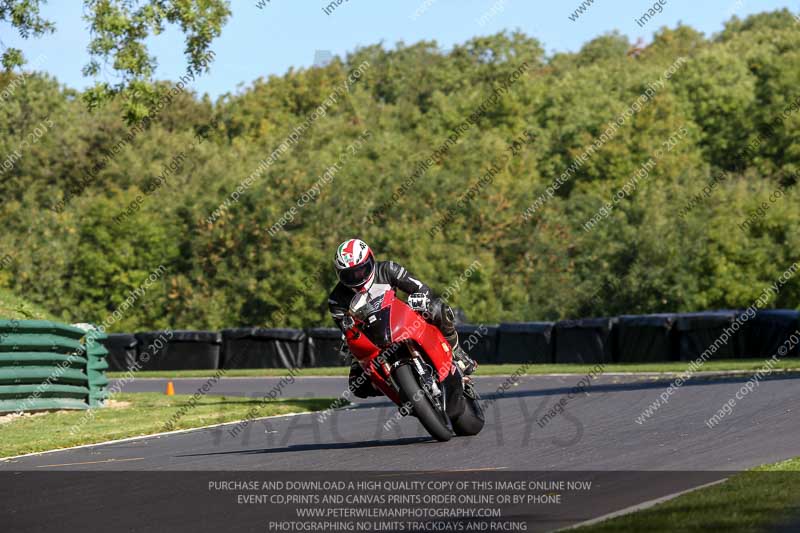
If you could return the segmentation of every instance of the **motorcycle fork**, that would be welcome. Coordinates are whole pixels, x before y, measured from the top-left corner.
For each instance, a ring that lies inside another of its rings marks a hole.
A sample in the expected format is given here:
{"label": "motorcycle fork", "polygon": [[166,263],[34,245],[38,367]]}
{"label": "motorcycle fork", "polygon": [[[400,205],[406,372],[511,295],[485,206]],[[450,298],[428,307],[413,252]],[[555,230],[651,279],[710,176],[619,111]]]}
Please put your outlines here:
{"label": "motorcycle fork", "polygon": [[409,350],[412,356],[412,362],[423,382],[423,389],[429,394],[431,402],[439,403],[443,412],[446,412],[446,396],[444,389],[444,384],[437,383],[436,375],[434,370],[424,359],[422,353],[418,350],[416,346],[409,345]]}

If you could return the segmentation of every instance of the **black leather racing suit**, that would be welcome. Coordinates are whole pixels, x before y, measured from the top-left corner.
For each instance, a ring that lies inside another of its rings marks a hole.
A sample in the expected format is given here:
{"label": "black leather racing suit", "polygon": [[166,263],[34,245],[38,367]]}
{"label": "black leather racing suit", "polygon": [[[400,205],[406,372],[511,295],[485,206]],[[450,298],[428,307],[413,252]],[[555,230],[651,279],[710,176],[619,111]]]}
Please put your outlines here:
{"label": "black leather racing suit", "polygon": [[[398,289],[407,294],[418,293],[426,294],[430,298],[429,321],[440,330],[450,345],[455,349],[458,344],[458,338],[452,309],[440,299],[433,296],[432,289],[414,277],[402,266],[392,261],[376,262],[375,271],[375,277],[372,287],[378,288],[382,285],[386,285],[386,289]],[[330,312],[336,325],[342,330],[342,320],[356,291],[338,282],[329,297],[328,303]],[[350,377],[350,384],[361,383],[359,387],[351,387],[355,395],[362,398],[371,395],[381,394],[372,387],[369,380],[358,380],[364,371],[354,359],[351,364]]]}

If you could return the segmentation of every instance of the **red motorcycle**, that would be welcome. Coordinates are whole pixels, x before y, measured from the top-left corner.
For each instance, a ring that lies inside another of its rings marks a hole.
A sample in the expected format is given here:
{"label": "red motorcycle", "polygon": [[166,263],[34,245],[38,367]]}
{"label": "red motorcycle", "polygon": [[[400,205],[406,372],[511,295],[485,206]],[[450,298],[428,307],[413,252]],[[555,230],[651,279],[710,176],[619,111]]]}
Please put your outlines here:
{"label": "red motorcycle", "polygon": [[484,416],[480,403],[480,398],[470,380],[464,377],[457,365],[453,364],[452,349],[437,327],[427,322],[423,316],[397,297],[393,289],[377,294],[359,293],[352,300],[348,313],[352,320],[351,327],[346,330],[346,340],[350,351],[359,362],[374,386],[398,405],[402,414],[413,414],[433,437],[440,441],[449,441],[453,434],[467,436],[479,434],[484,425]]}

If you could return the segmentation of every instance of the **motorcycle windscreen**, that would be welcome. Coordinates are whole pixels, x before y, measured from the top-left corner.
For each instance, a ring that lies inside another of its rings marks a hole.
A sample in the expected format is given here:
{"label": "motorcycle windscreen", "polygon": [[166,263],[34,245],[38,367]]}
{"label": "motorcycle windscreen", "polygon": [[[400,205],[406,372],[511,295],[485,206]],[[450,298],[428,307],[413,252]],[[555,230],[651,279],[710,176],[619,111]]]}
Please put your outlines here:
{"label": "motorcycle windscreen", "polygon": [[390,315],[390,307],[385,307],[368,316],[361,329],[364,334],[375,345],[381,347],[390,345],[392,342],[392,337]]}

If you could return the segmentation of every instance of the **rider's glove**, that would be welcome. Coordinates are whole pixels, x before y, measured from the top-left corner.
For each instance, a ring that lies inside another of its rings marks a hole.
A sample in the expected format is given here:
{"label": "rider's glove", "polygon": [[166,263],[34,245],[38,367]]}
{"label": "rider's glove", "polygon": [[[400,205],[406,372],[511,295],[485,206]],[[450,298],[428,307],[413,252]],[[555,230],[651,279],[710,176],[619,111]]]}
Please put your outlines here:
{"label": "rider's glove", "polygon": [[342,319],[342,327],[345,331],[350,329],[354,327],[355,325],[355,321],[353,317],[348,315],[345,315]]}
{"label": "rider's glove", "polygon": [[349,347],[346,340],[343,338],[339,347],[338,354],[339,356],[343,358],[347,358],[351,356],[351,354],[349,350]]}
{"label": "rider's glove", "polygon": [[408,296],[408,303],[410,307],[416,311],[420,312],[424,312],[428,310],[430,305],[430,299],[428,295],[424,293],[413,293]]}

